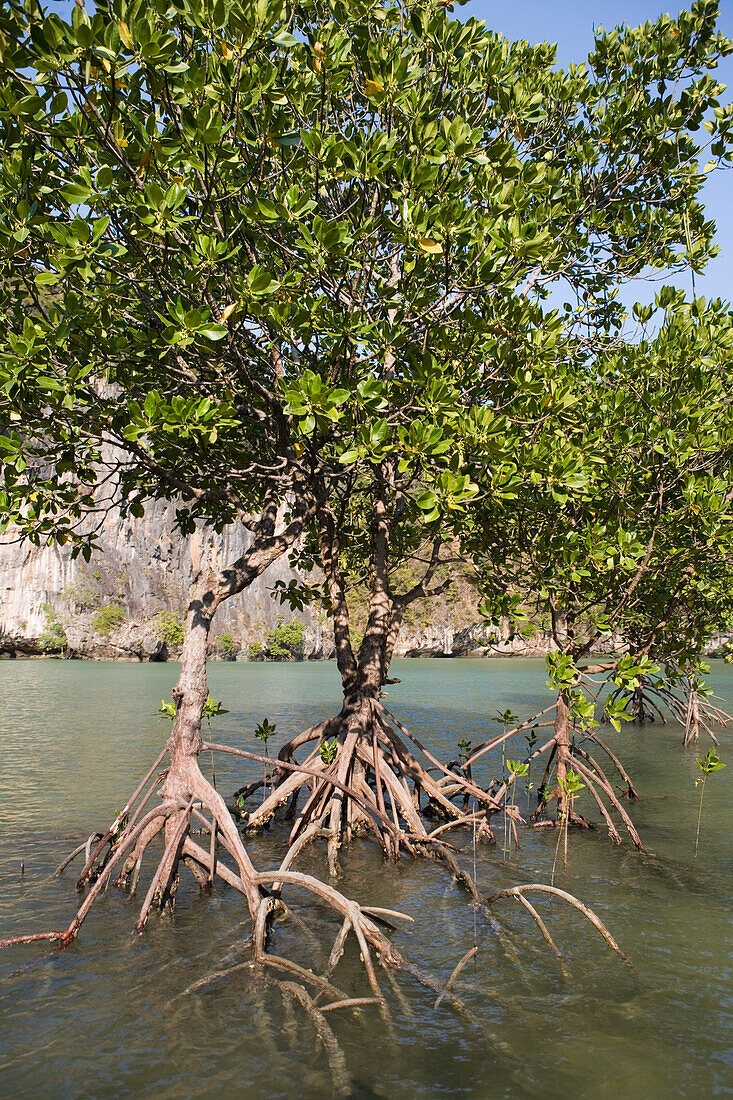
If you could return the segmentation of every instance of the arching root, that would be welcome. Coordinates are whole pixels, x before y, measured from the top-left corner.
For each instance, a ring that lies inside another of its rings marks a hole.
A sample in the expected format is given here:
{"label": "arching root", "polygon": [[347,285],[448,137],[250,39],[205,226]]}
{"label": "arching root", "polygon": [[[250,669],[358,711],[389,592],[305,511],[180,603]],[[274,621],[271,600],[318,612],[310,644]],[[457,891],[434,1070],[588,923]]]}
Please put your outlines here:
{"label": "arching root", "polygon": [[444,999],[449,994],[454,982],[464,967],[478,952],[478,947],[476,946],[467,951],[456,966],[450,976],[444,988],[439,995],[434,1004],[434,1010],[437,1010]]}
{"label": "arching root", "polygon": [[540,916],[523,895],[527,892],[534,891],[560,897],[586,917],[604,939],[610,948],[628,965],[632,965],[628,957],[619,946],[607,928],[594,911],[568,892],[556,887],[535,883],[531,883],[505,889],[497,892],[485,900],[489,906],[501,899],[510,897],[517,898],[530,913],[540,929],[544,938],[556,955],[560,954]]}
{"label": "arching root", "polygon": [[102,834],[96,832],[91,834],[87,840],[79,845],[60,863],[50,877],[52,879],[58,878],[61,874],[72,861],[84,851],[87,860],[90,858],[92,845],[102,839]]}

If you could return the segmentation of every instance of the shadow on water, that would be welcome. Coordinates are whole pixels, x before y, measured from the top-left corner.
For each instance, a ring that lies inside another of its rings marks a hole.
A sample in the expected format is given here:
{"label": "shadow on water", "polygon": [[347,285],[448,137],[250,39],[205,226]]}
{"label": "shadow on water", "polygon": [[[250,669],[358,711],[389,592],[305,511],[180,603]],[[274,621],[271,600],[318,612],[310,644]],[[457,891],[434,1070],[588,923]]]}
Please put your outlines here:
{"label": "shadow on water", "polygon": [[[643,796],[634,814],[651,854],[613,848],[603,831],[571,833],[568,869],[556,881],[595,908],[635,964],[626,969],[585,921],[557,899],[536,902],[564,956],[563,966],[547,950],[528,914],[511,899],[496,904],[500,937],[480,911],[476,916],[477,956],[464,967],[455,985],[472,1023],[445,1002],[434,1011],[435,994],[404,974],[386,991],[393,1023],[390,1034],[374,1007],[328,1013],[328,1023],[343,1059],[341,1074],[305,1010],[249,969],[249,926],[238,894],[224,887],[204,897],[184,878],[174,913],[153,915],[142,938],[129,935],[141,902],[110,889],[68,951],[25,947],[0,955],[0,1095],[23,1097],[291,1097],[411,1098],[416,1095],[483,1097],[705,1097],[727,1095],[731,1077],[730,902],[733,864],[729,810],[733,765],[707,784],[699,858],[693,861],[697,806],[695,750],[682,750],[676,726],[626,728],[614,741]],[[167,731],[153,715],[176,678],[173,666],[16,661],[0,664],[2,758],[0,762],[0,936],[65,925],[77,904],[73,873],[49,883],[48,876],[64,854],[114,813],[156,753]],[[533,714],[546,698],[544,662],[395,662],[402,682],[390,689],[389,706],[441,755],[449,756],[463,737],[479,744],[496,727],[487,716],[508,706],[521,715]],[[409,912],[416,921],[393,934],[398,949],[443,984],[474,941],[474,907],[442,868],[428,861],[385,866],[371,844],[361,841],[344,856],[345,890],[360,901]],[[217,738],[251,750],[255,724],[267,715],[284,738],[338,708],[338,676],[332,665],[216,665],[210,671],[211,692],[230,712],[215,725]],[[556,833],[522,829],[519,850],[474,846],[470,832],[451,834],[464,866],[475,869],[484,895],[526,881],[549,882]],[[296,908],[316,937],[286,919],[274,927],[274,950],[316,970],[323,968],[338,928],[331,916],[302,896]],[[278,827],[248,842],[256,866],[273,866],[284,849],[286,835]],[[337,969],[338,985],[354,996],[366,993],[357,955],[351,948]],[[217,763],[219,787],[227,793],[256,775],[257,766]],[[733,669],[715,666],[713,680],[719,694],[733,700]],[[322,852],[310,848],[299,859],[299,869],[323,875]],[[482,783],[499,771],[500,756],[483,761]],[[722,733],[721,759],[730,754],[731,734]]]}

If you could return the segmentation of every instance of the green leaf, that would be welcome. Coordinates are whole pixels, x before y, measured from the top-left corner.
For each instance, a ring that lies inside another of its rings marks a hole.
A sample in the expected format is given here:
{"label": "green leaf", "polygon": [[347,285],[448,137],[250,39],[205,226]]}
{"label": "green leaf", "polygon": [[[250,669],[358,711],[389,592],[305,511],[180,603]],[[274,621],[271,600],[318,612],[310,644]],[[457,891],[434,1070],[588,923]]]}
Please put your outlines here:
{"label": "green leaf", "polygon": [[271,41],[277,45],[287,47],[291,47],[298,44],[298,39],[287,31],[284,30],[271,37]]}
{"label": "green leaf", "polygon": [[219,323],[210,322],[196,329],[197,334],[209,340],[216,341],[222,340],[227,334],[227,328]]}
{"label": "green leaf", "polygon": [[278,144],[284,147],[293,147],[300,144],[301,139],[299,130],[293,130],[282,134],[277,134],[274,139]]}
{"label": "green leaf", "polygon": [[248,274],[247,281],[248,287],[253,293],[257,294],[266,292],[271,286],[273,282],[272,275],[260,265],[255,265]]}
{"label": "green leaf", "polygon": [[92,189],[81,183],[74,182],[65,184],[61,189],[61,193],[66,200],[72,204],[86,204],[95,195]]}

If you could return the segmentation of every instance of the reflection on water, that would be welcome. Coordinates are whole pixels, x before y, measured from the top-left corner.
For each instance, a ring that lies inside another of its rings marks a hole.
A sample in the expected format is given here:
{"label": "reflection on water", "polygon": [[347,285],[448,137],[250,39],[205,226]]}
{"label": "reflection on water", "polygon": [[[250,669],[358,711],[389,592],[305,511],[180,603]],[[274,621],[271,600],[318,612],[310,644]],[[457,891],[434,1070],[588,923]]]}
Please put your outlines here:
{"label": "reflection on water", "polygon": [[[389,998],[394,1029],[388,1033],[374,1008],[328,1016],[346,1058],[352,1097],[470,1096],[475,1097],[693,1097],[725,1095],[731,1080],[730,904],[732,871],[729,806],[733,766],[712,776],[706,790],[700,856],[694,863],[696,751],[681,749],[678,727],[654,725],[611,735],[643,798],[634,815],[651,855],[613,847],[603,833],[570,833],[569,869],[557,881],[598,910],[635,965],[625,969],[588,924],[558,900],[537,903],[565,956],[565,972],[549,953],[526,912],[508,899],[496,911],[509,937],[505,943],[478,915],[479,953],[457,979],[456,990],[474,1021],[463,1020],[446,1003],[433,1012],[434,994],[404,977]],[[78,939],[66,952],[40,947],[17,948],[0,956],[0,1095],[27,1097],[320,1097],[334,1094],[327,1058],[308,1017],[275,987],[254,979],[246,967],[249,926],[239,895],[225,887],[201,897],[184,875],[175,913],[153,914],[142,937],[129,934],[141,902],[111,889],[93,910]],[[17,661],[0,663],[2,757],[0,761],[0,936],[65,926],[78,903],[73,873],[50,883],[45,879],[65,853],[114,814],[158,752],[168,729],[154,714],[175,680],[176,666]],[[395,661],[401,683],[390,689],[390,708],[445,757],[463,737],[477,744],[495,728],[487,715],[507,707],[527,717],[547,700],[543,661]],[[387,867],[369,841],[357,843],[344,859],[344,891],[367,903],[405,910],[416,923],[393,934],[397,947],[443,982],[474,940],[474,910],[443,868],[427,861]],[[214,725],[217,739],[252,749],[254,725],[267,715],[281,736],[291,735],[339,707],[338,675],[333,665],[215,665],[210,670],[211,691],[230,711]],[[524,829],[519,853],[479,845],[475,856],[479,884],[486,893],[523,881],[549,881],[555,841],[552,831]],[[315,938],[286,920],[275,928],[273,948],[315,970],[323,970],[338,925],[309,898],[292,896]],[[285,836],[277,829],[248,841],[256,866],[274,865],[285,849]],[[218,760],[219,787],[228,793],[255,775],[257,766]],[[352,946],[335,974],[338,985],[355,995],[367,992]],[[716,664],[713,681],[721,695],[733,700],[733,670]],[[471,833],[450,834],[469,870],[474,862]],[[300,858],[299,869],[323,874],[322,853],[311,849]],[[730,733],[722,733],[721,757],[733,765]],[[483,762],[482,782],[499,771],[500,761]],[[200,979],[219,972],[222,976],[191,990]]]}

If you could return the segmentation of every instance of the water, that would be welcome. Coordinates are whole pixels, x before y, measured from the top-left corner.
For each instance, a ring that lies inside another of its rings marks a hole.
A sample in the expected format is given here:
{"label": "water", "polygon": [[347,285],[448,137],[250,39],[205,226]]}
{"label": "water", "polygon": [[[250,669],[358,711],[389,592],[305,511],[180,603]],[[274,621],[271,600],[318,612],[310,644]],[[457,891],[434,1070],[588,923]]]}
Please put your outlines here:
{"label": "water", "polygon": [[[507,899],[494,908],[509,936],[508,951],[480,914],[477,919],[478,953],[454,986],[474,1020],[465,1020],[445,1003],[434,1012],[435,994],[401,975],[398,994],[388,991],[391,1034],[374,1008],[328,1014],[345,1059],[351,1097],[469,1096],[474,1097],[713,1097],[732,1092],[730,941],[732,858],[729,806],[733,766],[713,775],[707,784],[699,859],[693,862],[698,796],[696,750],[681,748],[679,728],[655,725],[609,735],[643,796],[632,812],[651,855],[614,847],[603,833],[570,832],[569,868],[556,881],[597,910],[634,963],[625,968],[585,920],[560,901],[536,901],[564,955],[564,973],[522,907]],[[76,942],[64,952],[43,944],[11,949],[0,954],[0,1095],[11,1097],[256,1097],[333,1096],[335,1079],[308,1016],[238,964],[247,960],[248,921],[240,896],[225,886],[203,897],[185,875],[174,913],[153,914],[141,938],[130,935],[141,901],[111,889],[94,907]],[[17,661],[0,663],[2,758],[0,764],[0,936],[65,927],[78,904],[73,872],[49,883],[46,878],[65,853],[113,816],[157,754],[168,727],[153,715],[175,681],[176,666]],[[549,701],[541,661],[396,661],[388,703],[409,728],[446,758],[463,737],[475,744],[500,728],[488,716],[507,707],[527,717]],[[443,983],[474,940],[473,908],[442,867],[426,861],[385,866],[370,841],[361,841],[346,856],[342,890],[365,903],[403,909],[416,919],[392,935],[398,948]],[[339,684],[334,665],[213,665],[210,690],[230,711],[213,726],[217,740],[252,749],[254,725],[266,716],[278,726],[278,741],[339,708]],[[486,894],[508,885],[550,879],[556,837],[553,831],[522,829],[519,853],[478,845],[475,869]],[[338,924],[307,897],[291,895],[307,932],[285,921],[275,927],[273,949],[316,970],[322,969]],[[284,851],[284,834],[276,828],[248,843],[256,867],[274,866]],[[219,788],[228,793],[257,774],[257,764],[217,759]],[[334,979],[354,996],[369,993],[352,946]],[[720,695],[733,702],[733,669],[715,664],[713,682]],[[471,833],[449,833],[467,870],[474,866]],[[312,849],[299,858],[299,869],[323,874],[323,853]],[[731,733],[722,733],[721,757],[732,765]],[[497,772],[500,763],[490,759],[480,770],[482,780]],[[587,791],[577,808],[598,819]],[[192,990],[193,983],[219,972],[221,976]]]}

